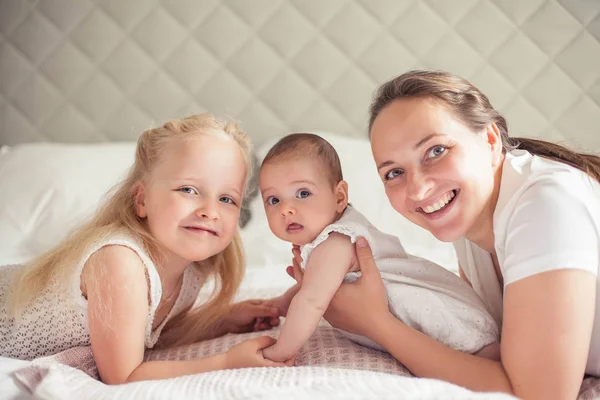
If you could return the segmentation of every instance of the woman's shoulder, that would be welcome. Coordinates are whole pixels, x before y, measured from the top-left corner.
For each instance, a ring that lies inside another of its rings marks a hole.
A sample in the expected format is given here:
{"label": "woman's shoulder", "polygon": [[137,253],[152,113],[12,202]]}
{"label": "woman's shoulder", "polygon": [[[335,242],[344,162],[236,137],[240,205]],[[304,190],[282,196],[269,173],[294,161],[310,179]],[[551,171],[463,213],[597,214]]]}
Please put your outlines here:
{"label": "woman's shoulder", "polygon": [[597,191],[600,187],[598,182],[588,174],[580,169],[563,162],[558,161],[535,155],[523,150],[514,150],[506,154],[503,167],[502,178],[502,186],[518,184],[526,187],[533,186],[537,183],[542,182],[546,184],[554,184],[558,186],[580,185]]}
{"label": "woman's shoulder", "polygon": [[564,163],[533,155],[523,150],[514,150],[506,155],[502,173],[502,178],[499,196],[494,215],[494,220],[512,215],[521,206],[534,202],[539,205],[543,202],[552,202],[552,208],[568,208],[574,204],[584,204],[585,208],[600,209],[600,183],[581,170]]}

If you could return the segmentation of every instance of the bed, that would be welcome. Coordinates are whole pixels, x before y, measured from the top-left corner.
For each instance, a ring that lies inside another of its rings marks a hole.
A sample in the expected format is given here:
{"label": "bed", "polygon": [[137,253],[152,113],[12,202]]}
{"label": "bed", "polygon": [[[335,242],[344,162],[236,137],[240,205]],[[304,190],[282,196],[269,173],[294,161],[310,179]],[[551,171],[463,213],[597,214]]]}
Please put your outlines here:
{"label": "bed", "polygon": [[[439,398],[507,399],[512,397],[500,394],[477,394],[441,381],[415,378],[390,355],[352,343],[323,321],[316,332],[298,355],[296,367],[222,371],[155,382],[138,383],[112,387],[99,383],[90,348],[76,348],[54,356],[29,362],[0,358],[0,382],[3,389],[0,397],[15,399],[30,393],[45,399],[76,397],[81,398],[212,398],[216,399],[283,398],[347,399],[352,398]],[[3,148],[0,157],[0,183],[5,192],[0,198],[0,264],[19,263],[51,246],[63,237],[70,228],[94,210],[107,190],[124,175],[133,158],[134,142],[105,144],[55,144],[49,143],[27,144]],[[344,174],[349,183],[349,200],[383,230],[400,237],[407,250],[417,255],[428,257],[456,273],[456,259],[451,245],[439,242],[427,232],[409,223],[391,209],[376,174],[367,140],[346,137],[324,132],[317,132],[333,144],[339,152]],[[250,216],[241,231],[248,259],[246,274],[238,299],[267,298],[281,293],[294,282],[284,273],[290,259],[290,247],[270,233],[260,197],[249,198],[245,212]],[[231,335],[176,349],[148,350],[145,359],[190,359],[223,352],[241,341],[262,333]],[[593,398],[600,390],[594,379],[587,379],[581,399]],[[264,156],[272,141],[268,141],[256,149],[257,160]],[[277,337],[279,330],[275,328],[267,334]]]}

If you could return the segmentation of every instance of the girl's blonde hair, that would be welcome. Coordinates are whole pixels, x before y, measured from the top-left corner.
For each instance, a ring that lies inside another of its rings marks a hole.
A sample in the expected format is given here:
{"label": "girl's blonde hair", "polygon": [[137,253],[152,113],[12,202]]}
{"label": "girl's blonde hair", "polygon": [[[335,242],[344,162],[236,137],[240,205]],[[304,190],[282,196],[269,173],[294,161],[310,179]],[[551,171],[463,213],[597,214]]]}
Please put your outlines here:
{"label": "girl's blonde hair", "polygon": [[[138,139],[134,163],[125,179],[112,189],[107,199],[91,219],[64,239],[58,246],[33,260],[14,284],[11,297],[11,308],[13,315],[18,316],[29,303],[51,283],[65,281],[73,271],[74,267],[92,244],[117,232],[125,230],[141,242],[159,269],[161,267],[156,255],[160,253],[158,244],[148,230],[144,219],[139,218],[136,212],[134,202],[134,188],[150,174],[163,156],[164,150],[170,141],[185,140],[196,135],[220,133],[228,136],[235,140],[239,145],[247,166],[246,179],[246,191],[250,179],[252,158],[250,139],[236,123],[221,121],[206,113],[166,122],[163,126],[144,131]],[[206,304],[196,309],[187,308],[168,323],[160,339],[160,345],[180,345],[198,340],[214,330],[220,315],[231,302],[243,277],[245,260],[239,232],[236,232],[231,243],[220,253],[195,264],[195,268],[199,268],[210,278],[215,279],[215,288],[212,296]]]}
{"label": "girl's blonde hair", "polygon": [[509,136],[507,123],[503,116],[495,110],[486,96],[467,80],[447,72],[439,71],[415,70],[403,74],[387,82],[380,86],[370,107],[369,136],[376,117],[389,105],[396,100],[416,98],[430,98],[439,101],[457,118],[474,132],[481,132],[488,124],[495,123],[500,131],[504,152],[516,149],[522,149],[534,154],[567,164],[581,170],[600,182],[600,157],[592,154],[581,153],[557,144],[537,139]]}

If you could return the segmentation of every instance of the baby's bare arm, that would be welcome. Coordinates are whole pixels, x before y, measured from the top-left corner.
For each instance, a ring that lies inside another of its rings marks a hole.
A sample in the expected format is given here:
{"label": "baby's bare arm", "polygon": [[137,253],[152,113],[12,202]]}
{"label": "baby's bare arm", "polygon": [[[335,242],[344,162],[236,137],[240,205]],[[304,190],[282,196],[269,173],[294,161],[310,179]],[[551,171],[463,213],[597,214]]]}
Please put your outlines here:
{"label": "baby's bare arm", "polygon": [[277,343],[262,351],[265,357],[274,361],[279,360],[287,360],[296,355],[302,346],[311,336],[350,267],[354,258],[354,247],[347,236],[333,232],[326,241],[322,243],[313,251],[306,268],[301,288],[293,298],[290,304],[286,319]]}
{"label": "baby's bare arm", "polygon": [[288,311],[290,304],[294,297],[300,289],[300,285],[298,283],[288,289],[285,293],[273,299],[269,300],[269,305],[276,307],[278,309],[280,316],[287,316]]}

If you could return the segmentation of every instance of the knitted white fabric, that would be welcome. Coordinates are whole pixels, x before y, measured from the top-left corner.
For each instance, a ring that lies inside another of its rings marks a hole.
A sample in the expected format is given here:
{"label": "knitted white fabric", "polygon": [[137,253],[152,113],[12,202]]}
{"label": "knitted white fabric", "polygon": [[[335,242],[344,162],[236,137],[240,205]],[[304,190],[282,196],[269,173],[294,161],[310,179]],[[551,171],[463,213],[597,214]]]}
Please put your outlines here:
{"label": "knitted white fabric", "polygon": [[[489,344],[499,341],[499,330],[496,323],[472,288],[456,275],[441,266],[424,259],[408,255],[397,238],[379,231],[360,213],[349,205],[341,218],[324,229],[314,241],[302,247],[301,254],[303,261],[301,267],[304,269],[314,248],[327,239],[331,232],[337,232],[348,236],[353,243],[361,236],[367,240],[372,249],[377,266],[380,271],[387,292],[390,310],[399,320],[454,349],[470,353],[474,353]],[[380,346],[367,338],[344,332],[349,338],[361,344],[378,349],[383,350]],[[348,272],[345,281],[354,281],[360,276],[360,272]]]}
{"label": "knitted white fabric", "polygon": [[55,278],[24,310],[21,318],[18,322],[8,314],[9,289],[17,274],[25,266],[13,265],[0,267],[0,356],[29,360],[57,353],[70,348],[90,345],[87,302],[80,289],[80,275],[87,260],[95,252],[106,245],[116,245],[125,246],[135,251],[145,265],[149,282],[149,312],[146,326],[145,345],[148,349],[154,346],[164,326],[169,319],[194,302],[202,284],[201,276],[194,263],[186,269],[181,289],[177,299],[168,315],[156,329],[152,330],[154,315],[162,296],[162,286],[157,269],[144,249],[134,238],[125,234],[118,234],[97,242],[92,246],[72,269],[73,273],[66,282],[58,282]]}
{"label": "knitted white fabric", "polygon": [[[137,382],[120,385],[105,385],[95,379],[99,378],[90,347],[74,348],[53,356],[36,360],[13,374],[25,396],[31,395],[37,399],[133,399],[147,400],[156,399],[244,399],[312,399],[441,399],[470,399],[505,400],[517,398],[501,393],[476,393],[439,380],[414,378],[392,355],[354,344],[322,319],[317,329],[296,357],[296,367],[276,368],[247,368],[217,371],[154,381]],[[146,350],[145,360],[191,360],[223,353],[242,342],[263,335],[279,337],[280,326],[270,331],[228,335],[176,348]],[[274,297],[283,293],[291,282],[280,267],[248,269],[237,300]],[[581,400],[592,399],[600,391],[600,382],[592,377]]]}

